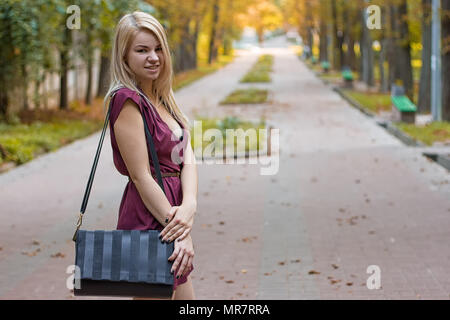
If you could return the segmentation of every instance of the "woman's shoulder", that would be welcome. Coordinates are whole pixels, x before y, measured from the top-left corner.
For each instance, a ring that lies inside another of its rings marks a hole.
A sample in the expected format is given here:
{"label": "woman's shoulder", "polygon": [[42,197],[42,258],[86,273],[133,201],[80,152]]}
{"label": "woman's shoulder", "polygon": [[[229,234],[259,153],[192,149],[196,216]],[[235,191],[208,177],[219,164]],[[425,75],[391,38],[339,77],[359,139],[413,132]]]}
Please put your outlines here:
{"label": "woman's shoulder", "polygon": [[130,99],[139,105],[140,103],[140,98],[139,94],[135,91],[127,87],[120,87],[114,94],[114,105],[117,105],[122,106],[124,103],[126,99]]}
{"label": "woman's shoulder", "polygon": [[135,103],[140,110],[142,108],[139,94],[135,91],[129,88],[125,87],[121,87],[114,92],[111,99],[111,103],[110,120],[112,125],[114,125],[116,119],[117,119],[127,100],[130,100]]}

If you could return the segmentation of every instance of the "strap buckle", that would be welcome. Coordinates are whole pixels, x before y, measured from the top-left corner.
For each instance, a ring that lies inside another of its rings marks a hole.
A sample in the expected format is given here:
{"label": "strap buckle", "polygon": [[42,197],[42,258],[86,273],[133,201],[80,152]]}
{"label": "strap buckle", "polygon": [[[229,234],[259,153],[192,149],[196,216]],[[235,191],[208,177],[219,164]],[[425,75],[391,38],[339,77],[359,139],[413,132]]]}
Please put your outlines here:
{"label": "strap buckle", "polygon": [[77,233],[81,226],[82,225],[83,213],[80,213],[78,219],[75,232],[72,239],[75,242],[76,241]]}

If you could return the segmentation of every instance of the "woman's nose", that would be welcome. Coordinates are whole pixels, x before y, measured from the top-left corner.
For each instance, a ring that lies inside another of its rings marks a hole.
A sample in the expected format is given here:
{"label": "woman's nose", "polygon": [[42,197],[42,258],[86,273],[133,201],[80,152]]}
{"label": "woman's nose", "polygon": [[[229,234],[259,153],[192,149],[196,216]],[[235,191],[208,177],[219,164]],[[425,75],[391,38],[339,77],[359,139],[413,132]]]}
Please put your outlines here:
{"label": "woman's nose", "polygon": [[148,58],[149,61],[153,61],[154,62],[159,60],[158,56],[154,50],[153,50],[151,51],[150,52]]}

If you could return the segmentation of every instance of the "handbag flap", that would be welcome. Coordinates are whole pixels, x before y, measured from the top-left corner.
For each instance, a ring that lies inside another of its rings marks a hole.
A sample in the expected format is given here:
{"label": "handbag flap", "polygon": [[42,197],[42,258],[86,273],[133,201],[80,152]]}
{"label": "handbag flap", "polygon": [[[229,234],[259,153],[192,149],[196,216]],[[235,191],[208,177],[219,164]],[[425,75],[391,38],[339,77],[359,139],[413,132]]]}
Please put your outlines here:
{"label": "handbag flap", "polygon": [[159,232],[156,230],[115,230],[107,231],[99,230],[93,231],[79,230],[77,235],[76,244],[76,252],[75,263],[79,270],[80,279],[137,282],[173,285],[174,277],[170,272],[173,262],[167,260],[172,255],[174,248],[173,242],[168,244],[162,243],[159,239]]}

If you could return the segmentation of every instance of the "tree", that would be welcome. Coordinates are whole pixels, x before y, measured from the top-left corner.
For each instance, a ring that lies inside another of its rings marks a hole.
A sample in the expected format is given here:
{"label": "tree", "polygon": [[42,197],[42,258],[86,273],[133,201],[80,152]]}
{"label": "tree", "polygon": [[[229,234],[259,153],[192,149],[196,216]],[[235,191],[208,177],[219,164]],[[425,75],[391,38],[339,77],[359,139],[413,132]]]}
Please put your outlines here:
{"label": "tree", "polygon": [[320,16],[319,39],[320,42],[319,47],[319,61],[329,61],[328,52],[328,1],[330,0],[320,0]]}
{"label": "tree", "polygon": [[366,22],[367,17],[366,10],[365,6],[361,6],[360,14],[361,20],[361,26],[362,26],[360,43],[361,51],[361,76],[363,81],[369,86],[374,86],[374,63],[373,42],[372,37],[370,31],[367,27]]}
{"label": "tree", "polygon": [[408,19],[408,7],[407,0],[399,0],[399,4],[392,6],[393,12],[392,12],[394,20],[393,19],[394,42],[394,50],[395,54],[394,59],[395,63],[392,65],[394,80],[399,81],[400,80],[405,89],[406,94],[412,101],[413,97],[413,81],[411,59],[411,43]]}
{"label": "tree", "polygon": [[422,18],[422,65],[420,77],[419,91],[418,106],[418,112],[421,113],[430,112],[431,96],[431,4],[432,0],[422,0],[422,11],[423,9]]}
{"label": "tree", "polygon": [[261,0],[248,8],[247,12],[243,18],[247,20],[247,24],[255,29],[257,34],[260,45],[264,40],[264,31],[268,31],[273,30],[280,26],[282,22],[282,15],[280,9],[276,6],[269,0]]}
{"label": "tree", "polygon": [[450,121],[450,0],[442,0],[442,61],[442,113],[442,119],[445,121]]}

